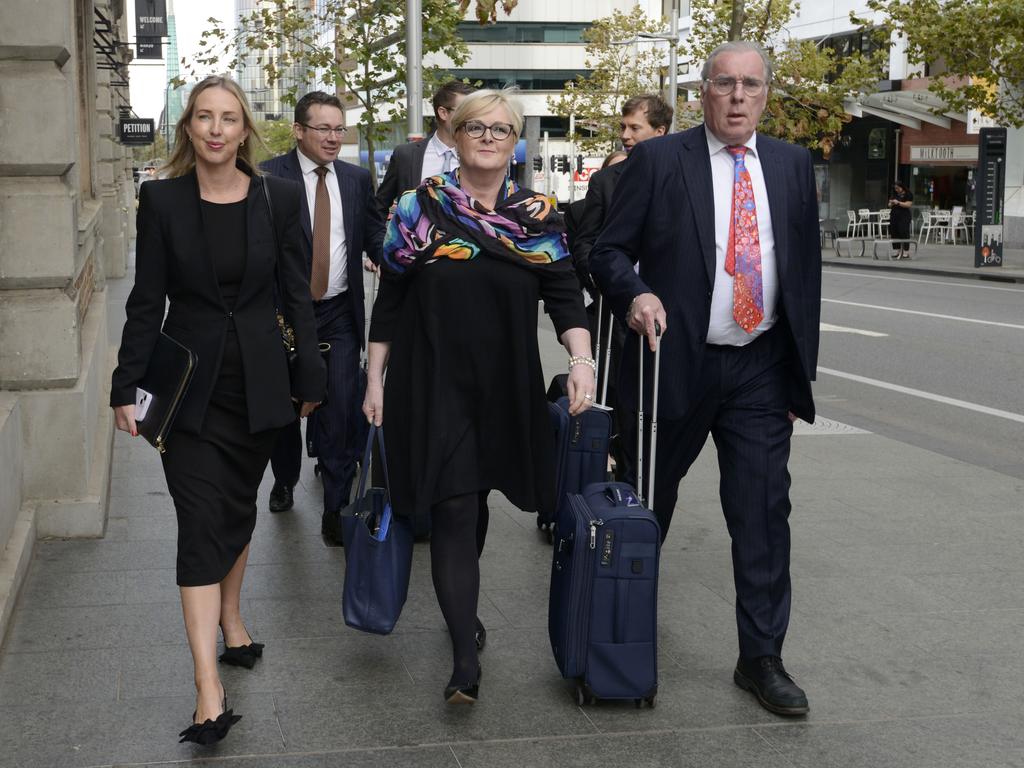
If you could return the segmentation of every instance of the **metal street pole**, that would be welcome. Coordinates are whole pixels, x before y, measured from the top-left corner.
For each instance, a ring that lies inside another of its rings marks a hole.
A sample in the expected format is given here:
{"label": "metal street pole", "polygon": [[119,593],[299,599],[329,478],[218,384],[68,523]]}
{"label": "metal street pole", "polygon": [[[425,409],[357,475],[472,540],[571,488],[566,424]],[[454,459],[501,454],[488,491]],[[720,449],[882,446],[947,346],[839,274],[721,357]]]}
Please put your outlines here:
{"label": "metal street pole", "polygon": [[679,15],[678,0],[672,0],[672,7],[670,25],[669,83],[670,95],[669,103],[673,110],[670,133],[676,132],[678,124],[678,54],[677,49],[679,33]]}
{"label": "metal street pole", "polygon": [[407,70],[406,75],[408,130],[408,140],[423,138],[423,116],[422,112],[423,90],[422,67],[422,0],[406,0],[407,9],[406,20],[406,60]]}

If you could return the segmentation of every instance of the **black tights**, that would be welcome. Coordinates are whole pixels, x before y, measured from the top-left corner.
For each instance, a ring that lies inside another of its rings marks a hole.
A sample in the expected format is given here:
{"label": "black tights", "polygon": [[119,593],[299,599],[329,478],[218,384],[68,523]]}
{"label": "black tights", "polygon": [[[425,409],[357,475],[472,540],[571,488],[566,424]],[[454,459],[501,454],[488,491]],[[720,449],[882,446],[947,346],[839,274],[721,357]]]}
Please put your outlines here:
{"label": "black tights", "polygon": [[432,580],[440,607],[447,624],[453,644],[453,673],[449,684],[463,686],[475,684],[479,664],[475,639],[476,617],[480,583],[479,558],[484,546],[489,518],[487,503],[487,490],[446,499],[431,507],[431,536],[430,540]]}

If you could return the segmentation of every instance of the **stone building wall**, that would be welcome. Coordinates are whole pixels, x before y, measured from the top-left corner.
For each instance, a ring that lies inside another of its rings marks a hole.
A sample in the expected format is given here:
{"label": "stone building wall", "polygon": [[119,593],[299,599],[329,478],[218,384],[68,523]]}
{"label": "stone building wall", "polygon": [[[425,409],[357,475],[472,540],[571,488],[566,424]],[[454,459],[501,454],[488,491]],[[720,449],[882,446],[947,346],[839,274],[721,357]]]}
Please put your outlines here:
{"label": "stone building wall", "polygon": [[[112,438],[112,416],[106,404],[111,364],[104,289],[107,277],[125,275],[134,204],[130,154],[115,138],[119,106],[128,104],[126,80],[95,47],[97,25],[111,24],[109,39],[127,40],[124,0],[3,0],[0,4],[0,638],[31,554],[34,537],[102,536],[105,530]],[[111,55],[125,65],[131,54],[120,46]]]}

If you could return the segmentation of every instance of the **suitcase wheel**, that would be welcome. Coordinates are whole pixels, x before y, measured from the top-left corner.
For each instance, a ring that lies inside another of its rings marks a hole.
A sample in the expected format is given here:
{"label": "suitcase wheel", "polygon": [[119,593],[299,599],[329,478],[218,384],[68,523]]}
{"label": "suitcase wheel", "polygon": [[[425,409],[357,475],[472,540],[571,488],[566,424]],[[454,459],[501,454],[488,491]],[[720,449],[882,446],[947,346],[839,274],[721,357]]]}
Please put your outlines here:
{"label": "suitcase wheel", "polygon": [[594,703],[596,699],[585,684],[581,682],[576,684],[576,697],[577,705],[581,707]]}
{"label": "suitcase wheel", "polygon": [[655,704],[655,696],[651,696],[647,697],[634,699],[635,708],[640,709],[646,703],[649,708],[654,708]]}

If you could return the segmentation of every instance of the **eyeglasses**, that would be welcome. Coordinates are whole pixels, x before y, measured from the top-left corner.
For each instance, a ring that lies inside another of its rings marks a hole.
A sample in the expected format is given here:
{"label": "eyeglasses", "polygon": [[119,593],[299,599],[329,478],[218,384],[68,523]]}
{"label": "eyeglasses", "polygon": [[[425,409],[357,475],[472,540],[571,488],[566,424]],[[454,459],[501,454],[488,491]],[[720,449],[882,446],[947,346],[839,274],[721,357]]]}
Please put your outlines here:
{"label": "eyeglasses", "polygon": [[497,123],[490,125],[486,125],[478,121],[469,121],[462,126],[462,129],[469,137],[474,139],[483,137],[484,133],[489,130],[494,141],[502,141],[508,139],[514,130],[512,125],[505,123]]}
{"label": "eyeglasses", "polygon": [[347,128],[342,126],[332,128],[324,126],[314,126],[303,123],[298,123],[302,126],[317,133],[322,138],[326,138],[331,134],[341,137],[345,134]]}
{"label": "eyeglasses", "polygon": [[733,94],[738,83],[742,83],[743,93],[749,97],[755,97],[761,95],[767,84],[762,80],[754,78],[742,78],[741,80],[733,77],[721,76],[720,77],[712,78],[705,80],[715,94],[721,96],[727,96]]}

